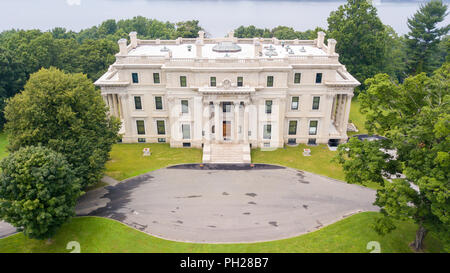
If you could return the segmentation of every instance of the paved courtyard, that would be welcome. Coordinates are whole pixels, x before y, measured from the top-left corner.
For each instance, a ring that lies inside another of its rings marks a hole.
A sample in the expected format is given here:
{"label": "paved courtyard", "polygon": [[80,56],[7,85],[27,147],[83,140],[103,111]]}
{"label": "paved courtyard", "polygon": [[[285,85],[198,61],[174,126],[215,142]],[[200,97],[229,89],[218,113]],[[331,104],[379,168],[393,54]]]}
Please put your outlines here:
{"label": "paved courtyard", "polygon": [[77,209],[78,215],[94,215],[112,218],[145,232],[166,239],[179,241],[220,243],[227,242],[250,242],[274,240],[291,237],[318,229],[359,211],[375,211],[379,209],[371,204],[375,201],[375,191],[370,189],[309,173],[288,168],[268,165],[257,165],[253,168],[242,166],[228,166],[226,170],[213,164],[202,168],[197,165],[182,165],[154,171],[105,188],[89,192],[80,199]]}

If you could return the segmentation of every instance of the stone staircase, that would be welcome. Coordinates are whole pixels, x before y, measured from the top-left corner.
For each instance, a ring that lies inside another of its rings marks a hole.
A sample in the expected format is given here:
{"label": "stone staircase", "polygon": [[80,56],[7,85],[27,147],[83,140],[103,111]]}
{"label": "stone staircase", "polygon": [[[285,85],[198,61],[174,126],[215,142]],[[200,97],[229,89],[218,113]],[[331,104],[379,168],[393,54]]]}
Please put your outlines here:
{"label": "stone staircase", "polygon": [[229,164],[238,163],[251,163],[250,149],[249,144],[234,144],[228,143],[226,144],[205,144],[203,150],[203,163]]}

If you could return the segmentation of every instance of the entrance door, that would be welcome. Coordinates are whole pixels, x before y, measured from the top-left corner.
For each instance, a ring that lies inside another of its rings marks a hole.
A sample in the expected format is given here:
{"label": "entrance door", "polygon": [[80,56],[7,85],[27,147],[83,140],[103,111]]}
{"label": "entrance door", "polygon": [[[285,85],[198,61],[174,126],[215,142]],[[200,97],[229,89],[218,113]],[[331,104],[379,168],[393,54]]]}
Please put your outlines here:
{"label": "entrance door", "polygon": [[223,121],[223,136],[224,140],[232,140],[230,139],[231,135],[231,121]]}

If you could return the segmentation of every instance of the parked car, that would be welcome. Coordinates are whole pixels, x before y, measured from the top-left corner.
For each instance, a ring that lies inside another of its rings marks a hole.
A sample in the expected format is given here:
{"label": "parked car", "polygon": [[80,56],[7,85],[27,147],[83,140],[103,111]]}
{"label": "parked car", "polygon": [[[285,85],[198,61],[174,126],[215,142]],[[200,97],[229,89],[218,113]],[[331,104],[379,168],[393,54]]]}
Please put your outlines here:
{"label": "parked car", "polygon": [[[361,140],[366,140],[370,141],[379,140],[387,139],[387,138],[382,136],[376,135],[359,134],[358,135],[354,135],[351,137],[356,137],[360,140],[363,141]],[[347,140],[348,141],[350,138]]]}

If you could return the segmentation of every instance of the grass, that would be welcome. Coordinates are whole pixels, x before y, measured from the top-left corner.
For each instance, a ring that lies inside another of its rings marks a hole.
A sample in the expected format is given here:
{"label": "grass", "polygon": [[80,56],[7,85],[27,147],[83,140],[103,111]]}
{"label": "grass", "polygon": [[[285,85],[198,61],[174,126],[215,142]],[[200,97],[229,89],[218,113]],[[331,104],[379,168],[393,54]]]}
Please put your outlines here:
{"label": "grass", "polygon": [[[259,149],[252,149],[251,154],[253,164],[254,163],[258,163],[275,164],[302,170],[322,175],[341,180],[345,179],[344,173],[341,167],[337,163],[331,162],[332,158],[336,155],[336,152],[330,151],[326,145],[308,146],[305,144],[299,144],[298,146],[294,147],[289,146],[271,151],[266,151]],[[302,155],[304,147],[311,149],[311,156],[307,157]]]}
{"label": "grass", "polygon": [[[415,224],[408,222],[400,222],[397,229],[388,235],[382,236],[375,233],[370,226],[373,221],[380,214],[375,212],[366,212],[351,216],[317,231],[288,239],[261,243],[239,244],[203,244],[174,242],[157,238],[146,234],[110,219],[95,217],[78,217],[65,224],[52,239],[50,244],[46,241],[28,239],[21,233],[6,238],[0,239],[0,253],[18,252],[22,253],[35,252],[58,252],[67,253],[66,244],[71,241],[76,241],[80,243],[82,252],[86,253],[135,252],[149,252],[164,253],[168,252],[199,253],[233,252],[244,253],[289,252],[293,253],[314,252],[329,252],[333,253],[340,252],[366,253],[371,251],[366,249],[367,242],[376,241],[380,243],[382,252],[411,252],[408,244],[413,241],[416,228]],[[442,252],[442,247],[436,238],[429,234],[425,240],[426,252]]]}
{"label": "grass", "polygon": [[367,130],[365,129],[364,124],[366,120],[364,115],[360,112],[360,102],[356,100],[358,99],[353,99],[351,105],[351,109],[350,111],[349,122],[353,122],[359,131],[357,132],[348,132],[349,136],[357,134],[366,134]]}
{"label": "grass", "polygon": [[[330,151],[326,145],[308,146],[305,144],[299,144],[297,147],[291,147],[287,146],[284,148],[271,151],[265,151],[258,149],[254,149],[251,151],[252,163],[262,163],[280,165],[306,171],[336,179],[345,181],[345,175],[341,166],[337,163],[331,161],[336,154],[334,151]],[[372,183],[361,184],[372,189],[378,189],[379,185]],[[304,148],[309,148],[311,151],[311,156],[303,156],[302,153]]]}
{"label": "grass", "polygon": [[[186,148],[170,148],[169,144],[149,143],[140,143],[138,144],[118,144],[114,145],[110,154],[111,160],[106,165],[106,175],[120,181],[124,179],[138,175],[171,165],[186,163],[200,163],[202,159],[202,149]],[[151,156],[144,157],[142,154],[142,150],[147,147],[150,148]]]}

